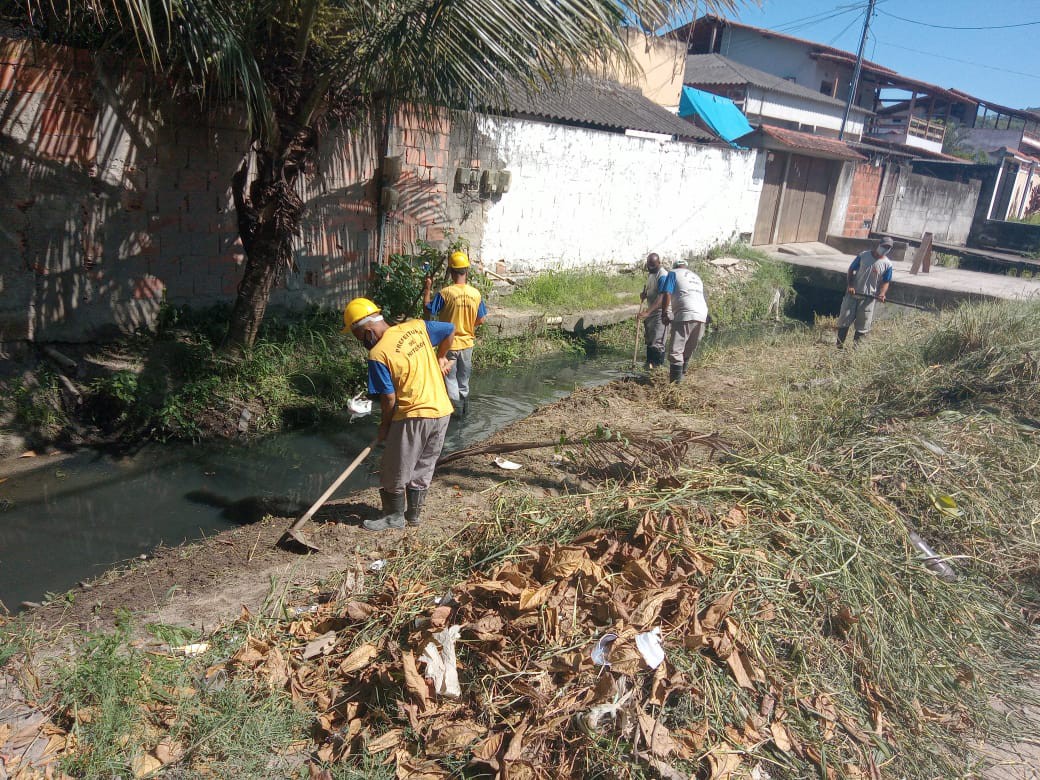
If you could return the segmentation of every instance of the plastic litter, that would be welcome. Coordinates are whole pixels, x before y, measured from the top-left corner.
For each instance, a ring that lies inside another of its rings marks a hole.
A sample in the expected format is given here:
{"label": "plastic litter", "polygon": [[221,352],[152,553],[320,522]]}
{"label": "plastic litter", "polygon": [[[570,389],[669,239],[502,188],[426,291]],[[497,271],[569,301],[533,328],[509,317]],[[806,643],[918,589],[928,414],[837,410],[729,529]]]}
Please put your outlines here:
{"label": "plastic litter", "polygon": [[313,605],[296,607],[290,610],[290,611],[293,616],[299,616],[306,614],[315,613],[319,607],[318,603]]}
{"label": "plastic litter", "polygon": [[639,634],[635,638],[636,645],[644,660],[651,669],[656,669],[665,659],[665,653],[661,641],[661,629],[657,627],[650,631]]}
{"label": "plastic litter", "polygon": [[613,701],[594,706],[586,712],[575,715],[575,721],[579,729],[588,735],[593,736],[599,732],[599,723],[606,715],[615,719],[635,693],[635,689],[625,692],[626,683],[623,677],[616,681],[616,691]]}
{"label": "plastic litter", "polygon": [[958,579],[956,572],[927,542],[914,531],[907,531],[912,545],[921,553],[922,563],[929,570],[945,581],[952,582]]}
{"label": "plastic litter", "polygon": [[371,414],[373,405],[371,399],[365,398],[361,393],[348,401],[347,406],[350,416],[350,421],[367,416]]}
{"label": "plastic litter", "polygon": [[193,643],[170,648],[172,652],[188,657],[200,655],[209,650],[210,646],[209,642],[201,642],[199,643]]}
{"label": "plastic litter", "polygon": [[604,634],[590,652],[591,659],[597,666],[610,666],[608,658],[610,649],[618,635],[612,631]]}
{"label": "plastic litter", "polygon": [[387,564],[387,559],[377,559],[379,560],[372,561],[367,568],[368,571],[373,572],[378,572],[382,570]]}
{"label": "plastic litter", "polygon": [[461,690],[458,677],[455,646],[462,626],[454,625],[432,635],[435,641],[427,644],[419,660],[426,664],[425,676],[433,680],[435,693],[452,698],[461,698]]}
{"label": "plastic litter", "polygon": [[500,468],[507,470],[517,470],[522,468],[522,465],[497,456],[493,462]]}

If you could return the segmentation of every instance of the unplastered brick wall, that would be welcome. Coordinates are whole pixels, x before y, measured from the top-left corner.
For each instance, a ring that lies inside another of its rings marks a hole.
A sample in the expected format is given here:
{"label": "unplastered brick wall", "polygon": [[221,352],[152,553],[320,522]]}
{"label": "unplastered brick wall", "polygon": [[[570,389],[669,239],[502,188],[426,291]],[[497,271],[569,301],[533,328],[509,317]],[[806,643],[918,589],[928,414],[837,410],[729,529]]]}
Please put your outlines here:
{"label": "unplastered brick wall", "polygon": [[653,250],[669,261],[752,233],[762,186],[764,161],[756,151],[743,151],[675,141],[662,141],[597,130],[511,118],[486,117],[479,122],[486,144],[496,150],[499,165],[512,173],[510,191],[488,204],[480,251],[484,262],[506,270],[526,272],[569,267],[636,263]]}
{"label": "unplastered brick wall", "polygon": [[387,213],[384,257],[413,249],[417,240],[440,242],[458,236],[469,242],[472,256],[478,262],[487,201],[471,190],[457,186],[456,171],[461,168],[467,171],[495,167],[495,151],[481,145],[476,133],[476,119],[469,113],[444,111],[436,113],[402,110],[396,116],[389,132],[388,156],[401,157],[401,174],[396,180],[385,182],[399,193],[400,199],[398,207]]}
{"label": "unplastered brick wall", "polygon": [[[145,90],[142,68],[68,49],[0,39],[0,218],[5,229],[0,232],[0,342],[24,339],[74,341],[97,339],[152,326],[161,304],[203,306],[233,299],[244,259],[230,189],[231,178],[248,152],[241,111],[228,110],[203,113],[197,106],[169,105]],[[276,304],[339,303],[363,289],[377,246],[373,147],[366,133],[331,133],[322,139],[317,168],[301,193],[308,205],[295,249],[295,264],[271,299]]]}
{"label": "unplastered brick wall", "polygon": [[842,235],[853,237],[865,238],[869,236],[877,206],[882,180],[883,167],[868,162],[855,165]]}

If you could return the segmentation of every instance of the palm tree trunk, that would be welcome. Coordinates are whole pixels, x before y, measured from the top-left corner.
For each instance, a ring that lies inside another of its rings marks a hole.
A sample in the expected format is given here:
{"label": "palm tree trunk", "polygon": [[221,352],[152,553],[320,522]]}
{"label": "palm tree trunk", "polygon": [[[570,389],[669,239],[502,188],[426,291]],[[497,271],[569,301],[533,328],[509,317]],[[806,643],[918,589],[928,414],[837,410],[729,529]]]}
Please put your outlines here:
{"label": "palm tree trunk", "polygon": [[272,292],[284,265],[281,258],[284,237],[274,236],[273,239],[252,240],[247,248],[243,276],[239,284],[229,324],[228,341],[232,348],[240,350],[250,349],[254,344]]}
{"label": "palm tree trunk", "polygon": [[231,315],[228,331],[228,345],[235,351],[249,350],[254,344],[272,292],[281,275],[292,266],[292,242],[299,229],[304,205],[296,191],[296,183],[301,171],[301,156],[306,154],[309,144],[301,144],[299,135],[286,149],[271,151],[262,148],[255,156],[256,169],[250,182],[250,168],[248,157],[233,177],[232,188],[240,234],[246,259]]}

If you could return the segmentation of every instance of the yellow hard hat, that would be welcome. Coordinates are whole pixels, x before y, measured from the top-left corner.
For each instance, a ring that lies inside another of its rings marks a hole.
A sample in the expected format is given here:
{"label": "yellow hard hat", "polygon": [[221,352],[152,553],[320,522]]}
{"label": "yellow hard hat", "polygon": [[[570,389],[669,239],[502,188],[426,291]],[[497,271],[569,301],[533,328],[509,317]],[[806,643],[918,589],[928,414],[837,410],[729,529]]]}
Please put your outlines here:
{"label": "yellow hard hat", "polygon": [[466,253],[461,251],[454,251],[449,258],[449,267],[454,270],[466,269],[470,267],[470,262]]}
{"label": "yellow hard hat", "polygon": [[379,313],[381,310],[374,302],[366,298],[359,297],[350,301],[345,308],[343,316],[344,326],[341,332],[346,333],[359,321],[373,314]]}

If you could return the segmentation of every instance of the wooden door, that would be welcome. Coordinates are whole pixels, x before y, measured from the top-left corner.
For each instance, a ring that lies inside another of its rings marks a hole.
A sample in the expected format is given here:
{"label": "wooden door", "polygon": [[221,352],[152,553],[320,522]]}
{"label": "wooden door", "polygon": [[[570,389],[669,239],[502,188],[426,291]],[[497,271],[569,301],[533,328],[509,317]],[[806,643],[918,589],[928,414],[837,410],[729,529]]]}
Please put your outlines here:
{"label": "wooden door", "polygon": [[801,212],[798,225],[796,241],[801,242],[819,241],[823,237],[825,212],[830,183],[832,167],[831,161],[815,158],[810,158]]}
{"label": "wooden door", "polygon": [[806,190],[809,181],[812,159],[799,155],[792,155],[787,178],[786,185],[781,204],[777,234],[777,243],[781,244],[798,242],[798,238]]}
{"label": "wooden door", "polygon": [[771,152],[767,154],[761,195],[753,235],[753,244],[762,245],[771,243],[779,202],[782,181],[788,155],[782,152]]}
{"label": "wooden door", "polygon": [[831,161],[797,155],[792,155],[786,183],[781,201],[776,243],[793,243],[819,241],[823,233],[825,215],[833,169]]}

